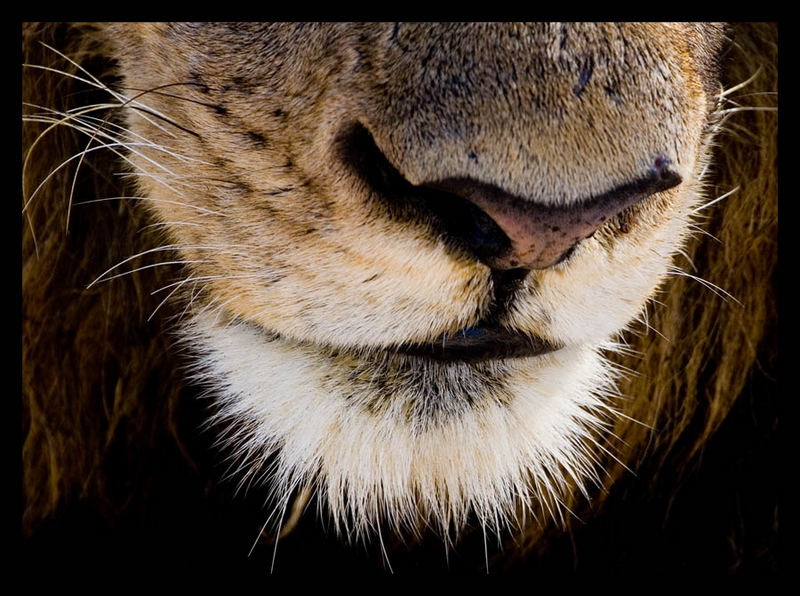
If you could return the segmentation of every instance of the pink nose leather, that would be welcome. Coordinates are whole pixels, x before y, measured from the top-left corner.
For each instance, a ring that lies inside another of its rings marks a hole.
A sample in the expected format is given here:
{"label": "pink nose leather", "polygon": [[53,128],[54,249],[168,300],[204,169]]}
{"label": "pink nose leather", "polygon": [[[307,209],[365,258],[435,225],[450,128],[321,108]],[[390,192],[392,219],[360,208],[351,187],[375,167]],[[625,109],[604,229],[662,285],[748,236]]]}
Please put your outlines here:
{"label": "pink nose leather", "polygon": [[680,183],[682,178],[668,167],[668,160],[657,160],[656,165],[647,175],[633,182],[621,185],[606,193],[566,206],[549,206],[508,194],[498,187],[469,179],[448,179],[430,186],[466,199],[476,205],[490,217],[509,239],[511,248],[483,259],[491,268],[504,270],[516,268],[541,269],[550,267],[561,261],[577,243],[590,236],[609,219],[614,217],[630,206],[657,192],[663,191]]}

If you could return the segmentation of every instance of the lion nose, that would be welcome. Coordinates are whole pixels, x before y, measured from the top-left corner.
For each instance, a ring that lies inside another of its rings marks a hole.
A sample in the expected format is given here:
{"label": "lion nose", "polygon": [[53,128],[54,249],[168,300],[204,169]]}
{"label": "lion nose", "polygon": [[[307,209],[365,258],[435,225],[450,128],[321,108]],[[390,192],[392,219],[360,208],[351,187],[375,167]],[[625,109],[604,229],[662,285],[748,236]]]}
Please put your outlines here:
{"label": "lion nose", "polygon": [[547,205],[509,194],[498,187],[468,178],[450,178],[423,186],[467,200],[473,209],[439,207],[436,211],[440,220],[450,234],[460,238],[478,258],[493,269],[504,270],[517,268],[542,269],[554,266],[568,256],[578,243],[591,236],[607,221],[631,206],[656,193],[678,185],[682,178],[671,168],[668,159],[658,158],[651,169],[642,177],[620,185],[605,193],[563,206]]}

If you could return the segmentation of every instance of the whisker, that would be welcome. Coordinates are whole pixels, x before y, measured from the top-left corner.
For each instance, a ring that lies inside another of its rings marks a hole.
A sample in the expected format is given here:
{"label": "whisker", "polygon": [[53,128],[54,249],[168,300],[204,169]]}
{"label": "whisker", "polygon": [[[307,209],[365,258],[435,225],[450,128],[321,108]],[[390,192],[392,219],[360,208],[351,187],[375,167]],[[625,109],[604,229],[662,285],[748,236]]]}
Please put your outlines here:
{"label": "whisker", "polygon": [[[91,131],[104,130],[104,137],[118,141],[123,141],[108,128],[112,127],[126,133],[132,137],[140,139],[146,146],[150,146],[170,155],[181,161],[207,165],[211,165],[209,162],[177,153],[165,147],[122,125],[105,118],[86,115],[94,111],[118,108],[119,104],[95,104],[69,110],[66,113],[26,102],[25,105],[46,111],[48,114],[36,114],[23,116],[23,121],[51,122],[58,124],[64,124],[64,120],[75,119],[76,115],[82,117],[78,120],[88,129],[76,128],[87,134]],[[59,121],[53,116],[58,115],[63,118]],[[89,122],[94,120],[95,124]]]}
{"label": "whisker", "polygon": [[737,192],[741,188],[738,186],[733,189],[711,201],[704,204],[694,209],[691,213],[697,213],[726,198]]}
{"label": "whisker", "polygon": [[98,127],[90,138],[84,150],[80,154],[81,156],[76,166],[73,176],[67,203],[67,207],[65,219],[65,233],[68,233],[69,227],[69,223],[75,188],[80,170],[81,166],[90,147],[100,131]]}
{"label": "whisker", "polygon": [[[102,90],[108,90],[105,85],[104,85],[95,79],[95,81],[89,80],[69,72],[46,66],[36,64],[24,63],[22,65],[23,68],[29,68],[47,71],[71,78]],[[56,50],[55,51],[60,55],[65,58],[65,56]],[[72,63],[78,65],[68,58],[67,58]],[[42,44],[51,49],[47,44]]]}
{"label": "whisker", "polygon": [[86,287],[90,288],[108,273],[120,266],[132,260],[142,256],[156,252],[175,251],[182,248],[185,249],[210,249],[215,250],[218,248],[216,247],[192,246],[170,245],[165,245],[142,251],[119,262],[105,271]]}
{"label": "whisker", "polygon": [[[136,168],[141,170],[142,168],[135,164],[125,155],[116,151],[114,147],[122,147],[146,160],[176,178],[179,177],[163,165],[135,150],[133,147],[140,146],[147,146],[147,144],[141,143],[126,143],[118,141],[116,142],[102,144],[95,147],[88,148],[68,158],[51,171],[40,183],[28,199],[23,207],[24,213],[30,204],[41,189],[56,173],[72,161],[80,158],[82,161],[82,156],[100,149],[110,149],[127,161]],[[163,181],[151,173],[146,174],[161,182],[177,194],[181,194]]]}
{"label": "whisker", "polygon": [[132,87],[121,87],[124,89],[129,89],[135,91],[142,92],[138,97],[145,94],[151,94],[168,97],[192,103],[210,108],[218,108],[214,104],[175,94],[165,93],[161,89],[177,86],[188,86],[203,87],[203,85],[199,83],[189,82],[180,82],[176,83],[171,83],[160,85],[151,89],[144,89]]}
{"label": "whisker", "polygon": [[[140,107],[135,105],[130,107],[130,109],[134,110],[137,115],[141,116],[146,120],[159,129],[166,132],[164,128],[152,122],[150,119],[143,116],[142,112],[150,114],[188,134],[192,135],[200,139],[200,134],[177,123],[173,120],[167,117],[154,112],[147,108]],[[127,106],[124,104],[118,107],[123,108]],[[175,137],[174,133],[169,135]]]}
{"label": "whisker", "polygon": [[703,228],[694,224],[689,224],[688,227],[692,232],[700,234],[706,236],[719,243],[722,243],[721,240]]}
{"label": "whisker", "polygon": [[267,526],[270,520],[269,516],[258,533],[255,540],[252,545],[247,555],[248,559],[251,556],[260,538]]}
{"label": "whisker", "polygon": [[670,266],[669,269],[668,274],[680,276],[695,280],[714,292],[716,294],[724,298],[729,298],[735,302],[740,306],[743,306],[741,302],[733,295],[716,285],[700,277],[692,275],[674,266]]}
{"label": "whisker", "polygon": [[34,251],[38,259],[39,257],[38,245],[33,225],[31,220],[30,213],[25,213],[25,217],[30,229],[31,237],[34,247]]}
{"label": "whisker", "polygon": [[[120,196],[118,197],[110,197],[99,199],[94,199],[77,202],[74,205],[85,205],[109,201],[120,200],[126,200],[149,201],[186,207],[194,209],[204,214],[215,215],[225,217],[225,214],[198,206],[183,202],[164,199],[158,199],[150,197],[130,196]],[[150,224],[153,225],[161,225],[159,224]]]}
{"label": "whisker", "polygon": [[[193,191],[198,190],[197,185],[188,183],[183,180],[178,176],[174,176],[171,180],[172,184],[167,183],[165,180],[151,172],[146,172],[141,168],[133,164],[139,172],[131,172],[117,173],[116,175],[133,178],[136,177],[149,178],[165,187],[174,193],[182,197],[186,197],[186,194],[176,189],[173,185],[182,185]],[[224,213],[216,212],[211,212],[214,214],[223,217],[227,217]]]}
{"label": "whisker", "polygon": [[107,92],[121,103],[113,109],[131,108],[138,115],[155,127],[169,135],[174,137],[175,135],[143,114],[148,114],[165,122],[193,136],[199,137],[199,134],[178,124],[162,113],[138,101],[139,96],[146,95],[145,91],[134,97],[128,97],[121,93],[115,91],[106,85],[80,65],[63,53],[43,42],[39,42],[44,46],[66,60],[82,72],[89,76],[91,81],[77,75],[49,67],[30,64],[25,64],[26,67],[43,69],[75,79]]}
{"label": "whisker", "polygon": [[[126,142],[118,140],[114,137],[109,137],[115,139],[113,142],[100,145],[97,147],[84,149],[84,151],[72,156],[50,172],[30,196],[23,207],[23,212],[27,209],[33,199],[42,187],[54,174],[73,160],[80,157],[80,165],[84,155],[91,151],[104,148],[110,150],[129,163],[135,168],[144,172],[141,167],[136,164],[126,155],[116,150],[115,147],[123,147],[131,153],[138,155],[177,179],[177,175],[164,166],[138,151],[133,147],[152,147],[158,150],[162,150],[176,157],[178,155],[152,143],[144,143]],[[74,114],[57,122],[42,133],[30,147],[23,168],[23,176],[34,145],[48,132],[57,125],[69,125],[87,134],[89,133],[79,127],[75,127],[73,123],[68,122],[68,118],[76,118]],[[149,174],[155,179],[161,182],[177,194],[181,194],[155,175]],[[96,134],[95,129],[89,128],[95,138]]]}
{"label": "whisker", "polygon": [[[275,274],[271,273],[265,273],[263,274],[249,274],[227,275],[218,275],[196,276],[192,279],[197,282],[204,281],[210,281],[228,279],[249,279],[262,280],[269,279]],[[185,283],[186,279],[182,281],[172,282],[153,291],[152,290],[151,295],[161,292],[177,284]]]}
{"label": "whisker", "polygon": [[718,96],[720,98],[724,98],[736,91],[743,88],[753,82],[762,72],[763,68],[759,66],[754,74],[744,81],[727,89],[720,92]]}
{"label": "whisker", "polygon": [[[165,304],[173,294],[177,291],[185,284],[193,279],[191,276],[186,279],[182,280],[156,307],[147,319],[148,323],[150,321],[163,304]],[[151,295],[153,295],[157,292],[151,292]]]}
{"label": "whisker", "polygon": [[727,108],[719,111],[716,113],[723,114],[730,114],[742,112],[756,112],[760,111],[771,112],[776,112],[778,107],[768,106],[743,106],[741,107]]}
{"label": "whisker", "polygon": [[682,249],[684,248],[680,248],[676,249],[676,251],[678,255],[679,254],[686,259],[693,271],[697,272],[697,268],[692,260],[688,254]]}
{"label": "whisker", "polygon": [[758,141],[759,135],[751,129],[734,121],[729,121],[726,125],[725,132],[736,138],[741,140],[743,135],[750,138],[753,141]]}
{"label": "whisker", "polygon": [[49,180],[60,170],[72,161],[79,158],[83,154],[95,151],[100,149],[107,148],[117,145],[122,145],[121,143],[102,145],[85,150],[68,158],[50,172],[38,186],[30,196],[23,207],[23,213],[25,212],[30,204],[44,184]]}
{"label": "whisker", "polygon": [[202,287],[199,283],[195,283],[195,289],[186,304],[183,310],[179,316],[179,319],[183,319],[191,309],[193,306],[195,301],[202,291]]}
{"label": "whisker", "polygon": [[150,224],[143,226],[139,229],[139,234],[147,230],[152,228],[171,227],[188,226],[195,227],[202,227],[201,224],[193,222],[177,221],[171,221],[167,222],[158,222]]}
{"label": "whisker", "polygon": [[[750,97],[773,96],[777,96],[779,92],[775,91],[762,91],[760,92],[754,92],[743,94],[737,95],[737,99],[740,99]],[[731,101],[733,100],[726,99],[726,101]]]}
{"label": "whisker", "polygon": [[[196,264],[210,262],[207,260],[178,260],[174,261],[170,261],[155,263],[136,268],[132,270],[113,275],[102,280],[104,282],[106,282],[122,277],[144,270],[156,267],[171,265]],[[99,278],[92,282],[91,286],[95,284],[100,280]]]}
{"label": "whisker", "polygon": [[[91,78],[91,81],[72,73],[38,65],[26,64],[24,66],[46,70],[83,82],[100,90],[108,92],[111,96],[120,101],[120,105],[114,107],[121,107],[124,103],[131,99],[124,95],[115,91],[106,85],[80,65],[63,53],[43,42],[39,42],[45,47],[52,51],[64,59]],[[175,135],[157,123],[148,118],[140,112],[143,111],[150,113],[156,117],[169,121],[167,117],[149,108],[137,101],[135,105],[131,106],[131,109],[137,110],[136,113],[151,124],[169,135],[174,137]]]}
{"label": "whisker", "polygon": [[[624,413],[618,409],[608,405],[604,403],[600,403],[599,407],[606,409],[610,412],[615,416],[623,418],[631,422],[641,426],[650,430],[655,430],[655,427],[637,419]],[[615,435],[614,435],[617,439],[625,443],[624,441]]]}
{"label": "whisker", "polygon": [[[65,116],[61,120],[55,121],[48,128],[41,132],[29,147],[22,167],[23,181],[23,197],[27,195],[24,187],[25,173],[27,169],[30,157],[38,143],[52,130],[58,126],[63,125],[71,125],[70,120],[77,118],[81,115],[99,109],[95,106],[90,106],[83,109],[83,111]],[[28,121],[36,121],[23,116],[23,122]]]}
{"label": "whisker", "polygon": [[393,574],[393,569],[390,562],[387,551],[386,551],[380,528],[380,523],[376,523],[376,527],[383,557],[388,567],[391,574]]}

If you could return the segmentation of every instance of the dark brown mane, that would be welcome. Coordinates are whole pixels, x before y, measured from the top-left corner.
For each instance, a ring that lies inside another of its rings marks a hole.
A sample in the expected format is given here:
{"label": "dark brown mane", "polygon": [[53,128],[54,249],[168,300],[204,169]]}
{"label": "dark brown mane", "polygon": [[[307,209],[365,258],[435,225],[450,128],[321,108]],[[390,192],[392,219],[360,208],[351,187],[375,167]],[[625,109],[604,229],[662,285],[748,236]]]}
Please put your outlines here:
{"label": "dark brown mane", "polygon": [[[88,502],[111,518],[122,514],[127,503],[144,495],[119,497],[125,492],[146,491],[146,484],[130,480],[151,476],[147,452],[165,440],[174,440],[176,399],[182,382],[167,348],[170,341],[164,316],[148,319],[163,297],[149,293],[172,273],[152,269],[87,288],[102,272],[123,259],[161,242],[143,228],[147,219],[134,201],[113,200],[85,205],[79,203],[103,197],[130,196],[122,168],[108,151],[89,153],[81,165],[67,222],[68,202],[77,160],[55,173],[30,202],[23,216],[23,462],[24,532],[34,531],[40,523],[75,503]],[[23,29],[23,46],[27,64],[41,65],[86,76],[44,44],[54,47],[109,81],[113,66],[93,39],[92,28],[34,24]],[[25,124],[23,159],[28,158],[23,183],[28,197],[56,166],[87,147],[86,138],[68,126],[56,126],[32,146],[49,125]],[[27,66],[23,69],[23,102],[63,111],[107,98],[76,79]],[[149,263],[145,258],[129,262],[130,270]],[[43,110],[25,105],[24,114],[37,114]],[[101,112],[99,118],[115,115]],[[168,314],[167,305],[158,314]]]}

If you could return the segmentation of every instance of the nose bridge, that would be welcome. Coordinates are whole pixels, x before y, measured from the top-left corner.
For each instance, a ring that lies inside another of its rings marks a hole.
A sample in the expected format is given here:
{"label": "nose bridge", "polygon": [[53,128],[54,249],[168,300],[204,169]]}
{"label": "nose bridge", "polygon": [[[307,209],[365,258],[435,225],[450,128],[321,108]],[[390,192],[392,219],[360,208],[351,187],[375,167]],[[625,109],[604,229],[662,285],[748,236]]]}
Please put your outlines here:
{"label": "nose bridge", "polygon": [[470,178],[498,186],[515,195],[533,197],[546,204],[564,205],[595,195],[635,178],[648,168],[654,156],[663,155],[681,170],[684,98],[665,89],[664,81],[678,74],[670,71],[670,42],[628,24],[494,24],[398,25],[377,60],[380,69],[381,91],[365,100],[363,122],[385,155],[413,185],[449,178]]}
{"label": "nose bridge", "polygon": [[388,45],[380,60],[387,91],[380,106],[382,114],[421,129],[419,134],[424,136],[423,128],[437,133],[436,138],[468,143],[485,134],[510,124],[505,114],[525,115],[544,101],[536,95],[546,92],[543,82],[547,73],[543,59],[550,35],[548,24],[423,23],[397,25]]}

